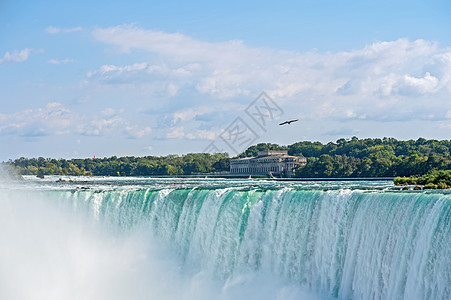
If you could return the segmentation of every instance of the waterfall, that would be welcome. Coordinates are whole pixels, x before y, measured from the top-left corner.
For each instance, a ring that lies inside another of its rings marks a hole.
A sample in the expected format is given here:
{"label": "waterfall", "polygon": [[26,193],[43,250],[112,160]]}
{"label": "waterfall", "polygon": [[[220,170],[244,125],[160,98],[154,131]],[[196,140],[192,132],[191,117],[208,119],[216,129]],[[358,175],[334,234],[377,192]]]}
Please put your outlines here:
{"label": "waterfall", "polygon": [[327,297],[342,299],[451,299],[451,195],[444,193],[369,191],[341,189],[333,190],[307,190],[285,187],[273,189],[225,187],[213,189],[200,188],[180,189],[154,189],[107,191],[57,191],[47,192],[56,204],[69,205],[71,210],[87,212],[92,221],[125,231],[138,227],[148,228],[156,237],[175,251],[186,268],[208,272],[227,282],[232,282],[247,274],[268,274],[282,278]]}

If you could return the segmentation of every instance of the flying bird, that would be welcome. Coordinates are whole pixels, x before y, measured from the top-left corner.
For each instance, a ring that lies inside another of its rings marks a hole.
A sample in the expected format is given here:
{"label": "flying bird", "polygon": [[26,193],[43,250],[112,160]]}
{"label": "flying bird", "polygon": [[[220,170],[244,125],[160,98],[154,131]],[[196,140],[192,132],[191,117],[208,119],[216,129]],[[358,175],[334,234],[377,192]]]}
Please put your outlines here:
{"label": "flying bird", "polygon": [[280,125],[290,124],[294,122],[297,122],[298,120],[299,119],[295,119],[293,120],[285,121],[279,124]]}

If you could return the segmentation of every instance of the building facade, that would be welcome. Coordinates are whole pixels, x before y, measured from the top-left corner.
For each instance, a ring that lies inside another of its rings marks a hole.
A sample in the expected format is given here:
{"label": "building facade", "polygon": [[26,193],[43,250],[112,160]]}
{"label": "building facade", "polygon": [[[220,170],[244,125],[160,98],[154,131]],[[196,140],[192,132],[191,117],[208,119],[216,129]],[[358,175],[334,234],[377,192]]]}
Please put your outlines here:
{"label": "building facade", "polygon": [[281,174],[288,177],[293,175],[295,167],[306,165],[306,157],[289,156],[286,151],[259,151],[258,156],[239,159],[232,159],[230,162],[230,173],[233,174],[260,174],[259,175],[276,173],[277,174]]}

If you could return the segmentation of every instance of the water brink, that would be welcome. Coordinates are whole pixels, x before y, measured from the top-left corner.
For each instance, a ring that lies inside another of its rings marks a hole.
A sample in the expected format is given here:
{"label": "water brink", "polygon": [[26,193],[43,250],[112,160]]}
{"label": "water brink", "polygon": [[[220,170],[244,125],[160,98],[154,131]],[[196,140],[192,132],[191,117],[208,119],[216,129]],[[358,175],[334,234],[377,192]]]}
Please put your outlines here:
{"label": "water brink", "polygon": [[271,190],[227,188],[215,189],[195,189],[174,189],[96,192],[91,191],[63,192],[51,192],[60,203],[71,203],[72,209],[88,212],[96,222],[125,230],[138,226],[149,227],[159,238],[177,251],[187,269],[208,271],[232,284],[247,274],[269,274],[284,278],[325,296],[343,299],[451,299],[451,196],[444,194],[413,193],[346,190],[321,191],[284,188]]}

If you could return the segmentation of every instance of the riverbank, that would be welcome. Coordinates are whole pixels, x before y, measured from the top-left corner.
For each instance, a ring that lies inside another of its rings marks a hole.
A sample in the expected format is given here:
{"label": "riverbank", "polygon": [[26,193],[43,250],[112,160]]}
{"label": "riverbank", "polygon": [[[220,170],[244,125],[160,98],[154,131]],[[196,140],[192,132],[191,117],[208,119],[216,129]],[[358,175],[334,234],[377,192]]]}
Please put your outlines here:
{"label": "riverbank", "polygon": [[421,176],[399,177],[395,177],[394,180],[395,185],[404,186],[414,186],[413,189],[446,189],[451,188],[451,170],[435,170],[425,175]]}

